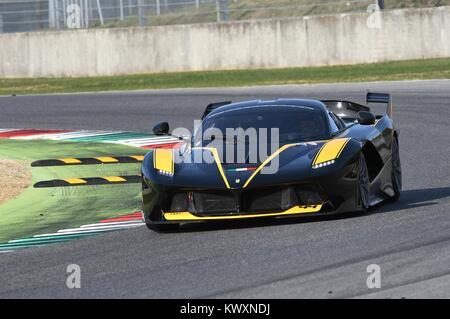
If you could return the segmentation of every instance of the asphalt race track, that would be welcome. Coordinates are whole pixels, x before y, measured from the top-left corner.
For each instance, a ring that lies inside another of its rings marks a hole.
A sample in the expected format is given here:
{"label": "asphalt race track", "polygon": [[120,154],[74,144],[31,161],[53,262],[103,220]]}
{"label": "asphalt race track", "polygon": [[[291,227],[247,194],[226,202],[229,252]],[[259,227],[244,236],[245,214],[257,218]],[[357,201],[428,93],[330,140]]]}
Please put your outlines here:
{"label": "asphalt race track", "polygon": [[[173,127],[181,126],[192,127],[194,118],[199,118],[207,103],[231,99],[235,101],[257,98],[268,99],[279,97],[342,98],[363,102],[366,89],[391,92],[396,106],[394,116],[400,129],[400,143],[404,183],[404,191],[400,200],[371,210],[368,215],[321,219],[313,218],[272,222],[248,222],[244,224],[215,224],[185,228],[181,233],[159,234],[149,231],[144,227],[53,245],[0,254],[0,298],[20,297],[72,297],[79,298],[102,297],[162,297],[177,298],[230,297],[302,298],[371,297],[393,298],[430,297],[450,297],[450,81],[410,82],[269,87],[228,89],[177,90],[98,94],[88,94],[0,97],[0,128],[45,128],[150,131],[154,122],[167,119]],[[66,284],[68,264],[78,264],[81,268],[81,289],[67,289]],[[370,263],[381,266],[381,289],[367,289],[367,267]]]}

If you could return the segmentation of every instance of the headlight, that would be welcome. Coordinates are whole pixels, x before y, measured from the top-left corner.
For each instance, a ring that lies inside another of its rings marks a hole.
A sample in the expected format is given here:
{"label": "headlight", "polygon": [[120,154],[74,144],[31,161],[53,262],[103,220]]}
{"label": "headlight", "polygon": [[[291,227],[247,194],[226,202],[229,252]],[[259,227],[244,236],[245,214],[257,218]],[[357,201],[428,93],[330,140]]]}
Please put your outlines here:
{"label": "headlight", "polygon": [[171,177],[175,175],[171,172],[163,170],[158,170],[158,173],[165,176],[169,176]]}
{"label": "headlight", "polygon": [[312,166],[313,169],[317,169],[323,167],[331,165],[335,163],[335,160],[330,160],[332,161],[329,161],[315,165]]}

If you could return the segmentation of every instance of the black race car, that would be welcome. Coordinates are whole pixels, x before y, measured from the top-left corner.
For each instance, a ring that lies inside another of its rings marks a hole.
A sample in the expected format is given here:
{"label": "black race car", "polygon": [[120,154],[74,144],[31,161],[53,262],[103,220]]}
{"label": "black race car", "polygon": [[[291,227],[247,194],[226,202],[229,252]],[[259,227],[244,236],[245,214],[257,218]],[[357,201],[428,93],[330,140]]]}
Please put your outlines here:
{"label": "black race car", "polygon": [[[369,207],[386,200],[395,200],[399,198],[402,186],[402,177],[398,141],[399,133],[393,122],[393,108],[389,93],[367,93],[367,103],[385,103],[387,107],[385,114],[376,116],[367,106],[348,101],[292,99],[260,100],[236,103],[226,102],[208,105],[202,119],[202,125],[196,129],[191,139],[175,149],[155,149],[146,155],[142,165],[143,211],[146,224],[152,230],[171,230],[184,223],[261,218],[274,218],[329,214],[345,212],[365,212]],[[169,124],[164,122],[156,125],[152,131],[157,135],[169,134]]]}

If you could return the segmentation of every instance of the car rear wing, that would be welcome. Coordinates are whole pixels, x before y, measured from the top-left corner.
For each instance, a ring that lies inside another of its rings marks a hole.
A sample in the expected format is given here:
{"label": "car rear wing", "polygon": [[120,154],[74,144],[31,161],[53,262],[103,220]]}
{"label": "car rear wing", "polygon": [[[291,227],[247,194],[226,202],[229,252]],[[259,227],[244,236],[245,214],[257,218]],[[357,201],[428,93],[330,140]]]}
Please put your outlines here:
{"label": "car rear wing", "polygon": [[393,112],[393,107],[392,100],[390,94],[386,93],[380,93],[368,92],[366,98],[367,103],[382,103],[387,104],[387,108],[386,113],[390,118],[392,118]]}
{"label": "car rear wing", "polygon": [[349,101],[341,100],[321,100],[321,102],[325,104],[329,110],[338,116],[345,121],[352,122],[356,120],[358,112],[363,111],[370,111],[370,108],[364,105]]}

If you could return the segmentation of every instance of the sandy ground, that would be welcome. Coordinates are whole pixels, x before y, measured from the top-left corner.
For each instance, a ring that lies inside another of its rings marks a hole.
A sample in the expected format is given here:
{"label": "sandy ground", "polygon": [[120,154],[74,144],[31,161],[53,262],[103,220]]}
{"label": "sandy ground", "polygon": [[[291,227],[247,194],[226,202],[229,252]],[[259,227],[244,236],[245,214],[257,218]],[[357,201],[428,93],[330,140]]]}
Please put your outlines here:
{"label": "sandy ground", "polygon": [[5,202],[18,196],[25,188],[31,184],[32,175],[28,168],[29,164],[21,161],[7,160],[0,159],[0,204]]}

